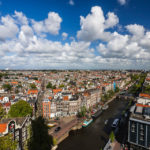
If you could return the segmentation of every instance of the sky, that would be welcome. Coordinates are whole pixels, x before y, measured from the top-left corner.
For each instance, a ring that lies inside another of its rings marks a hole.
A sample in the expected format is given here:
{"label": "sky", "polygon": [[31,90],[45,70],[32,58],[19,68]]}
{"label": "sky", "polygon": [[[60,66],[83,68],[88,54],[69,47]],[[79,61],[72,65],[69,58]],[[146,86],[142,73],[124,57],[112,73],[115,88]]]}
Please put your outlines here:
{"label": "sky", "polygon": [[0,0],[0,69],[146,69],[150,69],[150,8],[150,0]]}

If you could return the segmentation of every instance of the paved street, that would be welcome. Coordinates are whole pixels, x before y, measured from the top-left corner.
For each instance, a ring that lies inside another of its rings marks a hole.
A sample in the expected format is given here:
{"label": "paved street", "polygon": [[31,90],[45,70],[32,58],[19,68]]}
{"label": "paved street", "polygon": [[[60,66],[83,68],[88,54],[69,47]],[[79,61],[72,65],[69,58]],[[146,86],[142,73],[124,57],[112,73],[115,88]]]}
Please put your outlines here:
{"label": "paved street", "polygon": [[[42,101],[44,97],[45,83],[45,81],[43,77],[41,81],[42,82],[41,85],[41,91],[39,92],[37,104],[37,114],[36,115],[37,117],[42,115]],[[42,93],[42,91],[43,91],[43,92]]]}
{"label": "paved street", "polygon": [[68,122],[70,123],[66,122],[61,122],[58,126],[62,127],[61,128],[61,130],[57,132],[55,132],[55,128],[57,127],[51,128],[53,129],[49,131],[50,134],[57,139],[58,139],[65,134],[74,126],[77,124],[77,119],[75,118],[72,120]]}

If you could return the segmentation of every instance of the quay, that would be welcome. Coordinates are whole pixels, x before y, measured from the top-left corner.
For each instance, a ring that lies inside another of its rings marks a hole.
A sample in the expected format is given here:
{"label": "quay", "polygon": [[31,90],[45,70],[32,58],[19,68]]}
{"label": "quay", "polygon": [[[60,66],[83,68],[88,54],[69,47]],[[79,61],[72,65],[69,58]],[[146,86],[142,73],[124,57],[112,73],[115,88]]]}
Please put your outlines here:
{"label": "quay", "polygon": [[56,139],[57,143],[58,144],[63,141],[63,140],[69,136],[69,132],[73,130],[81,129],[82,127],[81,121],[79,121],[75,116],[70,122],[70,120],[66,122],[65,122],[61,120],[59,122],[61,123],[57,123],[59,124],[57,125],[61,127],[61,130],[57,132],[55,132],[55,128],[57,127],[55,127],[50,130],[49,131],[49,135],[50,133],[53,137],[54,138]]}

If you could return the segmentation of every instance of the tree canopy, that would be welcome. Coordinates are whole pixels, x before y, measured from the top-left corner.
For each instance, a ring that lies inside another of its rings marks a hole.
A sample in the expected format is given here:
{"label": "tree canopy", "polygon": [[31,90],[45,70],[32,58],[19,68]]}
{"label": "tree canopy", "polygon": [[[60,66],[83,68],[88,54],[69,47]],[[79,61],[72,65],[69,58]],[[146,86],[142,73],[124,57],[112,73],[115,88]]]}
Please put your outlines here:
{"label": "tree canopy", "polygon": [[85,106],[83,106],[82,105],[81,110],[78,114],[79,117],[85,117],[87,110]]}
{"label": "tree canopy", "polygon": [[55,142],[53,142],[53,140],[52,136],[49,135],[48,132],[49,127],[47,125],[43,117],[39,116],[41,117],[39,117],[32,121],[32,136],[28,144],[29,150],[50,150],[53,144],[54,146]]}
{"label": "tree canopy", "polygon": [[3,88],[8,91],[10,91],[12,87],[10,84],[3,84]]}
{"label": "tree canopy", "polygon": [[11,106],[11,107],[8,114],[10,117],[24,117],[28,115],[32,115],[32,108],[26,101],[22,100],[19,101]]}
{"label": "tree canopy", "polygon": [[35,84],[33,83],[31,84],[30,85],[31,89],[36,89],[37,88]]}
{"label": "tree canopy", "polygon": [[12,141],[13,137],[11,134],[8,134],[8,135],[0,137],[0,150],[15,150],[17,147],[17,142],[13,140]]}
{"label": "tree canopy", "polygon": [[51,88],[49,89],[56,89],[56,85],[52,85],[51,81],[50,83],[49,81],[46,87],[47,89]]}
{"label": "tree canopy", "polygon": [[52,88],[52,84],[53,83],[49,82],[46,87],[47,88]]}
{"label": "tree canopy", "polygon": [[2,117],[3,118],[5,114],[5,112],[1,105],[0,106],[0,121]]}
{"label": "tree canopy", "polygon": [[59,87],[60,88],[62,88],[66,86],[64,84],[60,84]]}

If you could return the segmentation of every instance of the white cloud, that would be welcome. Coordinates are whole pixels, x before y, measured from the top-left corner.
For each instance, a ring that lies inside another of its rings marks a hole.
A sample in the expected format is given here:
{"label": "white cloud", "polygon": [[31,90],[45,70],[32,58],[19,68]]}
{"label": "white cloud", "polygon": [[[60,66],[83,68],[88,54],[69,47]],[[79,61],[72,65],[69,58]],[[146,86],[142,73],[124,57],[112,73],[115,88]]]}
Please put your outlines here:
{"label": "white cloud", "polygon": [[53,12],[49,12],[48,14],[48,18],[42,21],[38,21],[32,20],[33,29],[39,34],[44,33],[42,32],[47,33],[49,33],[55,35],[57,35],[58,34],[60,29],[60,25],[62,21],[62,19],[59,15],[58,13]]}
{"label": "white cloud", "polygon": [[0,24],[0,40],[6,40],[8,38],[14,38],[18,32],[19,31],[18,27],[15,23],[15,20],[10,16],[8,15],[4,17],[1,17]]}
{"label": "white cloud", "polygon": [[78,39],[84,40],[87,41],[92,41],[100,39],[103,40],[107,40],[111,37],[111,33],[110,32],[106,32],[105,29],[111,28],[115,26],[119,21],[118,17],[113,13],[109,12],[107,15],[107,19],[105,19],[103,12],[103,11],[100,6],[96,6],[91,8],[91,13],[86,16],[87,17],[80,16],[80,20],[81,30],[77,32],[77,35]]}
{"label": "white cloud", "polygon": [[62,35],[63,40],[65,40],[68,36],[69,35],[65,32],[63,32]]}
{"label": "white cloud", "polygon": [[75,0],[69,0],[69,5],[73,5],[72,6],[75,4],[74,1]]}
{"label": "white cloud", "polygon": [[[48,18],[40,21],[36,21],[32,19],[28,18],[21,12],[15,11],[15,15],[9,15],[1,17],[0,22],[0,55],[1,61],[0,68],[3,69],[7,68],[14,69],[44,69],[68,69],[72,68],[85,69],[101,69],[115,69],[122,68],[126,69],[145,68],[150,68],[150,32],[144,28],[144,26],[136,24],[132,24],[120,27],[129,31],[125,34],[121,34],[115,26],[118,26],[119,20],[117,16],[112,12],[108,12],[105,17],[101,7],[96,6],[91,8],[91,12],[85,17],[81,16],[80,18],[81,30],[77,32],[78,41],[75,37],[70,37],[70,42],[60,41],[53,41],[46,37],[47,33],[53,34],[55,35],[59,33],[60,28],[60,24],[62,20],[57,13],[51,12],[48,14]],[[68,37],[68,34],[65,32],[58,36],[63,39],[62,40]],[[92,41],[96,40],[97,47],[94,48]]]}
{"label": "white cloud", "polygon": [[121,5],[125,5],[127,0],[118,0],[118,1],[120,4]]}
{"label": "white cloud", "polygon": [[26,16],[21,12],[19,12],[15,11],[15,13],[14,17],[18,18],[17,19],[17,21],[16,19],[17,23],[21,24],[26,25],[28,24],[28,20]]}
{"label": "white cloud", "polygon": [[118,18],[114,13],[110,12],[107,14],[107,20],[105,20],[105,30],[107,28],[111,28],[118,24],[119,23],[119,19]]}
{"label": "white cloud", "polygon": [[129,32],[135,36],[140,36],[141,38],[144,34],[145,30],[143,26],[135,24],[131,25],[127,25],[126,27]]}

